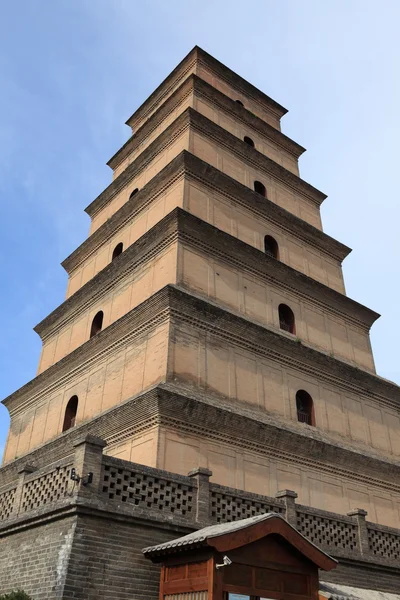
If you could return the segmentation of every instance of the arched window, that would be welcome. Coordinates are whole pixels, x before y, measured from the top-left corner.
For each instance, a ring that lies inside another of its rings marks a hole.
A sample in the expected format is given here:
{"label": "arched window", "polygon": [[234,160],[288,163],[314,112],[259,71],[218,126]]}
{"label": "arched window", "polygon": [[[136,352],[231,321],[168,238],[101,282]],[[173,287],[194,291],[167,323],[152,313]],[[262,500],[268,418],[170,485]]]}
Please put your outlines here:
{"label": "arched window", "polygon": [[244,142],[248,144],[250,146],[254,148],[255,146],[254,142],[250,137],[246,136],[244,138]]}
{"label": "arched window", "polygon": [[304,390],[299,390],[296,394],[296,400],[297,418],[299,422],[307,423],[309,425],[315,426],[315,419],[313,401],[311,396]]}
{"label": "arched window", "polygon": [[112,261],[123,252],[123,243],[121,242],[117,244],[113,251],[112,256]]}
{"label": "arched window", "polygon": [[131,193],[129,197],[129,201],[130,200],[138,193],[139,189],[137,188],[135,188]]}
{"label": "arched window", "polygon": [[254,190],[258,193],[265,197],[266,197],[266,189],[265,187],[262,183],[258,181],[254,181]]}
{"label": "arched window", "polygon": [[279,304],[279,321],[281,329],[288,332],[292,334],[296,334],[295,325],[295,319],[293,311],[285,304]]}
{"label": "arched window", "polygon": [[278,245],[276,241],[272,236],[266,235],[264,239],[264,248],[265,254],[266,254],[273,257],[273,258],[278,259],[279,257],[279,250]]}
{"label": "arched window", "polygon": [[99,311],[94,317],[92,322],[90,334],[90,338],[91,338],[102,330],[103,318],[104,316],[103,311]]}
{"label": "arched window", "polygon": [[242,103],[240,100],[236,100],[236,103],[241,106],[244,107],[243,101]]}
{"label": "arched window", "polygon": [[62,430],[63,432],[75,426],[77,410],[78,406],[78,397],[75,395],[70,398],[67,404],[65,411],[63,426]]}

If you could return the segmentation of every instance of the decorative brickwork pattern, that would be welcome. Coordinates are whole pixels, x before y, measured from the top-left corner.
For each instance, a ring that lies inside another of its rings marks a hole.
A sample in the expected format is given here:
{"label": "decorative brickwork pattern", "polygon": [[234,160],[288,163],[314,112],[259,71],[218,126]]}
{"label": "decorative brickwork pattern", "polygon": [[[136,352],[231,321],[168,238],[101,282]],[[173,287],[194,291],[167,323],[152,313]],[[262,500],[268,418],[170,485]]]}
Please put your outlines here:
{"label": "decorative brickwork pattern", "polygon": [[318,546],[327,546],[331,548],[338,548],[349,551],[358,550],[357,528],[357,524],[336,519],[327,517],[320,514],[310,513],[303,511],[297,511],[297,530]]}
{"label": "decorative brickwork pattern", "polygon": [[102,493],[107,495],[108,499],[132,504],[141,508],[166,511],[173,514],[188,517],[194,514],[194,493],[192,487],[181,482],[168,479],[126,468],[105,464],[102,470]]}
{"label": "decorative brickwork pattern", "polygon": [[0,521],[9,518],[13,510],[14,499],[16,490],[16,488],[5,491],[0,494]]}
{"label": "decorative brickwork pattern", "polygon": [[374,527],[368,524],[368,540],[371,553],[376,556],[393,560],[397,560],[400,559],[400,532],[396,533],[382,530]]}
{"label": "decorative brickwork pattern", "polygon": [[284,507],[279,505],[272,499],[260,496],[259,500],[237,494],[233,495],[219,491],[215,488],[211,490],[211,519],[219,523],[234,521],[250,517],[269,512],[276,512],[283,514],[285,511]]}
{"label": "decorative brickwork pattern", "polygon": [[[295,504],[296,493],[289,490],[280,491],[274,498],[234,489],[209,482],[211,472],[200,469],[186,477],[107,456],[102,456],[101,451],[93,458],[90,454],[92,462],[81,466],[79,472],[97,471],[93,459],[98,461],[98,474],[94,476],[93,483],[86,486],[70,481],[70,474],[72,466],[67,458],[64,464],[31,474],[27,470],[19,486],[6,488],[0,494],[0,522],[5,523],[8,518],[15,518],[45,505],[51,508],[52,504],[74,493],[89,499],[101,498],[106,504],[110,503],[109,510],[118,510],[117,504],[135,506],[148,514],[148,518],[157,518],[157,512],[182,517],[190,525],[199,523],[199,506],[204,508],[201,514],[201,524],[230,522],[269,512],[276,512],[288,519],[288,504],[283,501],[289,498],[293,504],[292,524],[305,536],[317,545],[326,549],[334,555],[351,556],[355,553],[375,557],[381,561],[392,563],[400,560],[400,531],[365,521],[365,512],[360,509],[345,516]],[[93,447],[93,441],[88,440],[89,447]],[[365,526],[365,540],[361,539],[364,531]]]}
{"label": "decorative brickwork pattern", "polygon": [[46,474],[26,482],[23,487],[22,498],[20,513],[24,513],[35,509],[63,498],[68,495],[68,486],[72,484],[70,480],[70,472],[72,465],[59,467]]}

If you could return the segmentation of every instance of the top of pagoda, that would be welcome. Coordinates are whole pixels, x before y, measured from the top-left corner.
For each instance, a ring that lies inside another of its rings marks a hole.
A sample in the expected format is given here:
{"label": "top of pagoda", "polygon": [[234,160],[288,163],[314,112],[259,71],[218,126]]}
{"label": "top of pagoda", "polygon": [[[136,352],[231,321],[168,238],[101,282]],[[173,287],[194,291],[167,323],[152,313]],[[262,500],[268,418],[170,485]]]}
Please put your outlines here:
{"label": "top of pagoda", "polygon": [[195,46],[186,56],[129,118],[125,123],[134,130],[143,123],[146,119],[164,99],[194,71],[196,64],[202,65],[214,73],[220,78],[228,82],[237,90],[246,96],[251,97],[262,105],[279,119],[286,114],[288,110],[216,59],[198,46]]}

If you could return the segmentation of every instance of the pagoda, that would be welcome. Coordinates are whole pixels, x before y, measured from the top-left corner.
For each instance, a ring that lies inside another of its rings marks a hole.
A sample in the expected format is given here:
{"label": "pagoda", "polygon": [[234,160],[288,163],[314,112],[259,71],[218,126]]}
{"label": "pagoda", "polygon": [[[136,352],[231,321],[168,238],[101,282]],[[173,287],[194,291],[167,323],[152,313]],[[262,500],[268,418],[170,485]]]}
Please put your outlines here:
{"label": "pagoda", "polygon": [[[12,418],[0,476],[0,514],[6,534],[8,563],[12,543],[37,544],[15,536],[40,531],[54,523],[67,523],[61,534],[69,560],[64,564],[58,547],[58,574],[49,597],[69,597],[75,568],[79,570],[79,556],[94,545],[95,536],[80,548],[70,526],[78,527],[83,504],[103,515],[109,510],[104,502],[118,501],[122,511],[137,509],[151,495],[147,508],[168,513],[173,533],[157,523],[155,535],[136,534],[144,547],[178,537],[191,529],[185,519],[193,517],[199,526],[254,516],[270,497],[276,500],[271,508],[329,551],[329,515],[336,528],[333,537],[342,541],[331,554],[352,564],[351,552],[366,561],[356,582],[362,586],[369,561],[396,561],[400,553],[400,483],[400,388],[376,374],[369,333],[379,314],[346,296],[341,264],[351,249],[322,231],[320,208],[327,196],[300,177],[298,161],[305,149],[281,132],[281,120],[288,110],[196,46],[126,122],[133,134],[107,163],[113,172],[112,183],[85,209],[91,221],[89,236],[62,264],[68,275],[66,300],[34,328],[43,342],[37,376],[3,401]],[[53,517],[35,528],[30,523],[51,508]],[[158,598],[153,579],[143,594],[137,598]],[[174,483],[167,494],[161,484],[169,472]],[[140,477],[132,483],[128,464],[136,465]],[[240,490],[243,496],[239,504],[227,490]],[[77,516],[59,516],[73,504]],[[338,582],[344,571],[339,567],[332,576]],[[296,507],[309,507],[299,518]],[[15,580],[27,587],[20,573]],[[97,591],[96,598],[111,597]]]}

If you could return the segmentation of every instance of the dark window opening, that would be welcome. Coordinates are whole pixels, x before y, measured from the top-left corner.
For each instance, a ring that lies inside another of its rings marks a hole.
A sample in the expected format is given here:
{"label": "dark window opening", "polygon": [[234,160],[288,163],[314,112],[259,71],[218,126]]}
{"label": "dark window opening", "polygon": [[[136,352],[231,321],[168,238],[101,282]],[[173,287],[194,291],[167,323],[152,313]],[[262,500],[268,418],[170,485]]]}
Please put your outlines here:
{"label": "dark window opening", "polygon": [[130,200],[138,193],[139,189],[137,188],[135,188],[131,193],[129,197],[129,201]]}
{"label": "dark window opening", "polygon": [[91,338],[95,335],[101,331],[103,323],[103,315],[104,317],[103,311],[99,311],[94,317],[92,322],[90,334],[90,338]]}
{"label": "dark window opening", "polygon": [[114,249],[112,255],[112,261],[123,252],[123,243],[121,242],[117,244],[117,245]]}
{"label": "dark window opening", "polygon": [[266,197],[266,189],[265,187],[262,183],[258,181],[254,181],[254,190],[258,193],[265,197]]}
{"label": "dark window opening", "polygon": [[295,325],[295,319],[293,311],[285,304],[279,304],[279,321],[281,329],[288,332],[292,334],[296,334]]}
{"label": "dark window opening", "polygon": [[315,426],[315,419],[313,401],[311,396],[304,390],[299,390],[296,394],[296,400],[297,418],[299,422],[307,423],[309,425]]}
{"label": "dark window opening", "polygon": [[242,103],[240,100],[236,100],[236,103],[241,106],[244,107],[243,101]]}
{"label": "dark window opening", "polygon": [[66,407],[64,420],[63,425],[63,432],[75,426],[76,421],[76,417],[78,405],[78,397],[75,395],[70,398]]}
{"label": "dark window opening", "polygon": [[279,250],[278,245],[276,241],[272,236],[266,235],[264,239],[264,248],[265,254],[271,256],[276,259],[279,259]]}
{"label": "dark window opening", "polygon": [[244,142],[248,144],[250,146],[254,148],[255,146],[254,142],[250,137],[246,136],[244,138]]}

